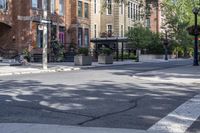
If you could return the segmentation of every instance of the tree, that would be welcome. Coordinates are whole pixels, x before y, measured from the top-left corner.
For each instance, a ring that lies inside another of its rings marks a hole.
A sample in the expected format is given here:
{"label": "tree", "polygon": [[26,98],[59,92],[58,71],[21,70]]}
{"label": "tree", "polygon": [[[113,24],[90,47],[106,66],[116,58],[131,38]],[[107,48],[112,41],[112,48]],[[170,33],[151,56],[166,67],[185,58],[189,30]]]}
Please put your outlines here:
{"label": "tree", "polygon": [[135,26],[129,30],[126,36],[130,39],[131,43],[135,49],[144,49],[146,48],[148,43],[150,42],[151,38],[151,31],[149,29],[145,28],[144,27],[140,25],[137,25]]}
{"label": "tree", "polygon": [[190,0],[186,0],[182,1],[178,0],[165,0],[161,3],[162,11],[163,9],[163,14],[165,17],[164,23],[163,26],[163,30],[164,30],[172,37],[169,39],[176,41],[176,45],[175,49],[177,49],[177,47],[183,51],[184,51],[184,55],[186,56],[188,52],[186,51],[189,49],[190,49],[192,42],[191,36],[189,36],[187,30],[186,30],[193,22],[193,16],[192,11],[193,5],[194,3]]}

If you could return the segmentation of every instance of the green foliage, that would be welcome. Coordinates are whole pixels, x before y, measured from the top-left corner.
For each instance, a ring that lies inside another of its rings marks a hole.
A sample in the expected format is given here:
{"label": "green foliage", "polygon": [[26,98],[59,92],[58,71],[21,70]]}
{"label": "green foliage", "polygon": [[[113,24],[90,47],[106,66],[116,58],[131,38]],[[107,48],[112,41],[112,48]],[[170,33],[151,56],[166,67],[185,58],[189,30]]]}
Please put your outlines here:
{"label": "green foliage", "polygon": [[53,54],[56,62],[57,61],[63,61],[64,57],[64,51],[65,53],[64,47],[65,46],[59,43],[59,42],[55,40],[56,41],[52,41],[51,46],[52,51],[51,51]]}
{"label": "green foliage", "polygon": [[112,50],[109,48],[102,48],[100,52],[101,55],[107,55],[108,56],[112,54]]}
{"label": "green foliage", "polygon": [[200,5],[196,4],[200,2],[196,0],[194,0],[194,2],[190,0],[173,0],[175,1],[169,0],[163,0],[162,4],[162,8],[165,18],[165,22],[163,25],[164,28],[163,29],[167,31],[169,35],[170,37],[171,35],[171,40],[175,40],[173,41],[176,42],[172,48],[172,51],[175,53],[179,53],[179,56],[188,56],[192,43],[192,38],[188,33],[187,28],[192,25],[194,24],[194,16],[192,12],[192,9],[196,6],[194,5],[198,6]]}
{"label": "green foliage", "polygon": [[30,62],[31,56],[31,55],[28,49],[27,48],[23,50],[22,54],[23,54],[25,59],[29,62]]}
{"label": "green foliage", "polygon": [[154,33],[152,32],[148,29],[141,26],[135,26],[134,28],[130,29],[128,33],[127,34],[128,37],[131,42],[132,45],[134,49],[141,49],[146,50],[144,51],[148,54],[163,54],[164,52],[163,45],[161,40],[161,36],[157,33]]}
{"label": "green foliage", "polygon": [[133,27],[135,28],[131,28],[126,35],[129,39],[134,47],[134,48],[138,49],[142,49],[146,48],[148,43],[151,39],[150,37],[151,33],[151,31],[149,29],[145,28],[144,27],[140,25],[136,25],[136,26]]}
{"label": "green foliage", "polygon": [[84,48],[79,48],[78,50],[78,54],[81,55],[88,56],[89,54],[89,50],[90,49],[86,48],[82,47]]}
{"label": "green foliage", "polygon": [[160,35],[156,33],[152,33],[150,36],[151,39],[148,44],[146,50],[147,54],[163,54],[164,52],[163,42],[161,40],[161,36]]}
{"label": "green foliage", "polygon": [[[130,53],[130,55],[128,52],[124,52],[123,54],[123,58],[126,59],[136,60],[137,58],[135,54],[134,53]],[[120,53],[119,55],[119,59],[121,59],[122,55]],[[114,55],[114,59],[116,59],[116,55]]]}

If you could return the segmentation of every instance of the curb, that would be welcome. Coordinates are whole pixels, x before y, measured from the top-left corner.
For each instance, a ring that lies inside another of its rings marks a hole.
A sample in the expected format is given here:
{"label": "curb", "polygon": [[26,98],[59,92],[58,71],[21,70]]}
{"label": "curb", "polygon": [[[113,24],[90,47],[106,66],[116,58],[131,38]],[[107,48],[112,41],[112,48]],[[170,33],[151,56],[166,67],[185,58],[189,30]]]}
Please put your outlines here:
{"label": "curb", "polygon": [[45,70],[40,69],[38,70],[28,71],[16,72],[0,73],[0,76],[5,76],[18,75],[33,74],[46,73],[61,72],[75,71],[82,70],[92,69],[97,68],[109,67],[118,66],[127,65],[131,65],[134,63],[129,63],[125,64],[116,64],[110,65],[94,66],[90,66],[76,67],[77,66],[68,68],[64,68],[50,69],[52,68]]}
{"label": "curb", "polygon": [[[25,71],[18,72],[14,72],[0,73],[0,76],[7,76],[16,75],[31,74],[47,73],[60,72],[75,71],[81,70],[85,70],[97,68],[109,67],[118,66],[124,66],[138,64],[149,63],[147,62],[128,62],[130,63],[120,64],[109,64],[105,65],[93,66],[81,66],[83,67],[77,66],[70,66],[69,68],[50,68],[46,70],[41,69],[29,71],[23,70]],[[151,62],[154,63],[162,63],[159,61],[157,62]],[[173,60],[171,61],[165,61],[168,62],[173,62]],[[59,65],[57,66],[59,67]]]}
{"label": "curb", "polygon": [[73,71],[82,70],[79,68],[57,68],[59,69],[54,69],[40,70],[29,71],[15,72],[1,73],[0,76],[4,76],[19,75],[32,74],[47,73],[53,72],[51,73],[56,72],[62,72]]}

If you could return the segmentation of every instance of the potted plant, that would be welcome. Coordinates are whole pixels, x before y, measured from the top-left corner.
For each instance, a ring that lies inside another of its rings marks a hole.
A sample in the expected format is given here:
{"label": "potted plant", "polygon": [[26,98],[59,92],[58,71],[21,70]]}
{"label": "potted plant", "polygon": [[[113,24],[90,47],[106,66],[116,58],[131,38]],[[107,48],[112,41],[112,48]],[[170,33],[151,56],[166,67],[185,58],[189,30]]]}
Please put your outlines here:
{"label": "potted plant", "polygon": [[102,48],[101,51],[100,55],[98,57],[98,63],[101,64],[113,64],[113,60],[112,51],[110,48]]}
{"label": "potted plant", "polygon": [[79,65],[84,66],[93,64],[92,63],[92,58],[89,54],[89,49],[87,48],[79,48],[78,50],[78,54],[74,57],[74,61],[75,65]]}

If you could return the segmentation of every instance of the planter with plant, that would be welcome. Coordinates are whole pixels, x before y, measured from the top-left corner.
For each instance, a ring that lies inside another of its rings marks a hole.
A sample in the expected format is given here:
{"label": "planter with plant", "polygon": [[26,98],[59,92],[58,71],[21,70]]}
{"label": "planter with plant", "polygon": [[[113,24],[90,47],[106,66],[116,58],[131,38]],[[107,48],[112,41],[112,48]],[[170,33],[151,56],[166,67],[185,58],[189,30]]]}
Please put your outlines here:
{"label": "planter with plant", "polygon": [[92,63],[92,58],[89,54],[89,49],[87,48],[79,48],[78,50],[78,54],[74,57],[74,61],[75,65],[86,66],[87,65],[91,65]]}
{"label": "planter with plant", "polygon": [[100,55],[98,57],[98,63],[101,64],[113,64],[113,60],[112,51],[110,48],[102,48]]}

